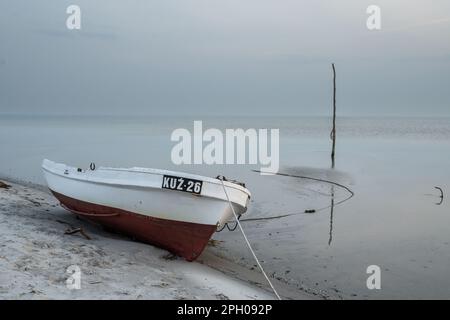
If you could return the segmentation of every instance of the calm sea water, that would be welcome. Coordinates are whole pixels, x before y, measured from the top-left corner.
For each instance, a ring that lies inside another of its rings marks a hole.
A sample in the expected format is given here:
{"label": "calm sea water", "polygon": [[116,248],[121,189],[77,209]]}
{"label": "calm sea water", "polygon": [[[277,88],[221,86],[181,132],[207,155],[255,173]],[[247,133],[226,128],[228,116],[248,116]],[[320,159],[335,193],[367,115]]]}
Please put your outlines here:
{"label": "calm sea water", "polygon": [[[347,298],[450,298],[450,203],[446,197],[450,192],[450,119],[382,118],[338,118],[336,170],[330,170],[330,118],[209,118],[203,119],[151,117],[132,118],[110,117],[52,117],[0,116],[0,175],[41,184],[44,182],[39,168],[44,157],[86,168],[92,161],[98,165],[128,167],[133,166],[165,168],[212,175],[222,174],[245,181],[254,197],[246,218],[272,217],[287,213],[301,213],[306,209],[317,209],[315,214],[300,214],[280,219],[245,223],[251,240],[268,271],[289,283]],[[339,188],[331,189],[330,185],[286,177],[264,177],[250,171],[260,166],[208,166],[204,165],[176,166],[171,162],[170,153],[174,143],[170,141],[170,135],[175,128],[193,129],[193,120],[203,120],[203,128],[280,128],[280,171],[328,179],[347,185],[355,192],[355,197],[334,207],[332,215],[329,208],[332,191],[336,202],[346,198],[346,192]],[[218,233],[215,238],[225,241],[222,246],[207,249],[220,254],[221,250],[238,263],[249,265],[253,264],[238,234]],[[366,267],[377,264],[382,270],[381,290],[368,290],[366,286]],[[434,186],[442,187],[445,197],[440,205],[439,191]]]}

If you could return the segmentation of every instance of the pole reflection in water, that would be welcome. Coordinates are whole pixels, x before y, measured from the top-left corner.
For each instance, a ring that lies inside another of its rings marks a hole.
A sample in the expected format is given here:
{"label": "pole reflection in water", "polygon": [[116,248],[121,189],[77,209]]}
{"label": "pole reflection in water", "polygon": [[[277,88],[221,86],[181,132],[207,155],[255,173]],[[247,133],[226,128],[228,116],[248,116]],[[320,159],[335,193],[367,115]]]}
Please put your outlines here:
{"label": "pole reflection in water", "polygon": [[330,213],[329,236],[328,245],[331,245],[332,240],[333,236],[333,222],[334,204],[334,187],[332,184],[331,189],[331,196]]}

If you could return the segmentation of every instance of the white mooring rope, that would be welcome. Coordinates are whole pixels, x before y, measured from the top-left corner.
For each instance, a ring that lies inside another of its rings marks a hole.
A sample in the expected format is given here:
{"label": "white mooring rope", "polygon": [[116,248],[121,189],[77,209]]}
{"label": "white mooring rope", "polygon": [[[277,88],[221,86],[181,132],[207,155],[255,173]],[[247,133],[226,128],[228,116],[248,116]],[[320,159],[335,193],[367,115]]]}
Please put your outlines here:
{"label": "white mooring rope", "polygon": [[230,200],[224,184],[223,181],[223,177],[219,178],[220,182],[221,181],[223,189],[227,198],[228,202],[230,206],[236,221],[245,240],[247,244],[247,245],[251,252],[254,258],[262,273],[266,279],[272,289],[278,300],[282,300],[281,298],[274,287],[269,278],[266,274],[256,255],[249,242],[246,236],[235,211],[232,204]]}

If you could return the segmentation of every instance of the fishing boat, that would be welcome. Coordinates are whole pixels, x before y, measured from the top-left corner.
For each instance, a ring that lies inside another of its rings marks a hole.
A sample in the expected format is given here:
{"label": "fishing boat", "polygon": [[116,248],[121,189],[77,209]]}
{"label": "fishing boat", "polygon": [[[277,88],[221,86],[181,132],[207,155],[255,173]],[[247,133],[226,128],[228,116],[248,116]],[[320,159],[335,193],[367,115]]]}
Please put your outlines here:
{"label": "fishing boat", "polygon": [[45,159],[42,164],[44,175],[50,190],[64,208],[77,215],[116,231],[129,235],[138,240],[158,246],[183,257],[189,261],[195,260],[202,252],[215,231],[229,221],[235,219],[232,207],[238,216],[246,212],[251,194],[244,185],[235,181],[227,181],[221,177],[213,178],[192,174],[158,169],[134,167],[126,168],[95,167],[94,163],[87,169],[73,167]]}

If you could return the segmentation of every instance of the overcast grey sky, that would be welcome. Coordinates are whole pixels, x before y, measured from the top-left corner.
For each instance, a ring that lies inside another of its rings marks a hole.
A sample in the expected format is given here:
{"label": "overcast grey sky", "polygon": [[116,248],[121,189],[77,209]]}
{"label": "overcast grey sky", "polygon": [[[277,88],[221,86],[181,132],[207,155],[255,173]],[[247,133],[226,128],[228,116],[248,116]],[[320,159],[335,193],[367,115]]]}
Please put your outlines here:
{"label": "overcast grey sky", "polygon": [[[338,108],[342,115],[450,115],[450,0],[348,0],[344,1],[258,0],[79,0],[65,1],[43,0],[36,1],[2,0],[0,6],[0,113],[55,114],[200,115],[329,115],[331,99],[331,62],[335,62],[338,74]],[[382,30],[370,32],[366,27],[366,9],[371,3],[381,6]],[[66,7],[71,4],[79,5],[82,11],[81,30],[67,30],[66,25]]]}

